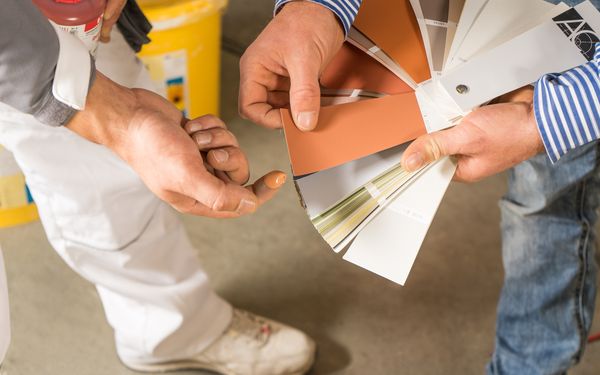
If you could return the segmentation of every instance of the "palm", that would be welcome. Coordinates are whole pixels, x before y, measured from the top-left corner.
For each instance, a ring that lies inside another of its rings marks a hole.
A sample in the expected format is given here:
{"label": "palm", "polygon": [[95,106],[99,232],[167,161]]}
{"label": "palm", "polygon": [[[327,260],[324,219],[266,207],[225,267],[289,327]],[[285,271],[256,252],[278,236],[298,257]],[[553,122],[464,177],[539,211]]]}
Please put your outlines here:
{"label": "palm", "polygon": [[195,143],[181,126],[185,120],[180,112],[166,100],[150,91],[136,89],[135,93],[145,105],[142,109],[138,110],[127,131],[125,152],[122,156],[139,175],[152,192],[181,212],[218,217],[227,217],[240,216],[236,212],[241,200],[256,201],[256,197],[250,191],[232,183],[227,183],[217,178],[206,169],[202,155]]}
{"label": "palm", "polygon": [[[192,208],[197,200],[191,198],[193,192],[187,191],[194,184],[189,184],[189,180],[199,176],[206,179],[208,174],[202,156],[194,142],[179,125],[182,119],[180,114],[178,120],[160,113],[150,113],[146,120],[137,124],[130,134],[130,142],[131,156],[128,161],[133,168],[137,171],[144,182],[158,197],[169,202],[177,209],[184,212]],[[160,153],[147,151],[160,149]]]}

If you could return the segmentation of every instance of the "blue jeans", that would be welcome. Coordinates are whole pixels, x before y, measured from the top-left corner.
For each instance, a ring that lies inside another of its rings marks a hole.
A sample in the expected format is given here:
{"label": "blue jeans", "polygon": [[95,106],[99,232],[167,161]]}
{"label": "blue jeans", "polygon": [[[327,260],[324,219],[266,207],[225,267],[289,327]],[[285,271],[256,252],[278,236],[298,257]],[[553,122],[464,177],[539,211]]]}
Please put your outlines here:
{"label": "blue jeans", "polygon": [[487,369],[487,374],[502,375],[548,375],[563,374],[581,358],[593,317],[596,292],[595,236],[596,210],[600,203],[600,187],[599,146],[595,143],[573,151],[553,166],[546,155],[540,155],[515,167],[510,173],[508,193],[501,202],[502,219],[503,257],[505,280],[498,307],[495,351]]}
{"label": "blue jeans", "polygon": [[[599,149],[596,143],[572,152],[552,166],[546,155],[540,155],[516,167],[510,172],[508,193],[501,202],[502,216],[503,260],[505,272],[505,280],[498,305],[495,350],[487,369],[488,375],[552,375],[565,374],[582,356],[593,317],[596,292],[595,233],[596,213],[600,200],[600,184]],[[583,0],[566,0],[567,5],[574,6]],[[591,0],[594,5],[600,9],[600,0]],[[561,0],[547,0],[556,4]]]}

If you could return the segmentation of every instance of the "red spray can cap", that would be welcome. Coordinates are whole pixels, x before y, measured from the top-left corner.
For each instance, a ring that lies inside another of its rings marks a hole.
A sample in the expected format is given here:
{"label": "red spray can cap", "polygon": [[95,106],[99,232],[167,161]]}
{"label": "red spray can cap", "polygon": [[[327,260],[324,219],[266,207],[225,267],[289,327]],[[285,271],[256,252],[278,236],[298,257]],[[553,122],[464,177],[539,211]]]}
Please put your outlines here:
{"label": "red spray can cap", "polygon": [[33,2],[47,18],[59,25],[64,26],[74,26],[86,24],[95,20],[102,16],[106,5],[106,0],[33,0]]}
{"label": "red spray can cap", "polygon": [[93,56],[95,54],[99,41],[102,24],[102,19],[106,4],[106,0],[32,0],[35,4],[47,18],[64,30],[78,37],[90,52]]}

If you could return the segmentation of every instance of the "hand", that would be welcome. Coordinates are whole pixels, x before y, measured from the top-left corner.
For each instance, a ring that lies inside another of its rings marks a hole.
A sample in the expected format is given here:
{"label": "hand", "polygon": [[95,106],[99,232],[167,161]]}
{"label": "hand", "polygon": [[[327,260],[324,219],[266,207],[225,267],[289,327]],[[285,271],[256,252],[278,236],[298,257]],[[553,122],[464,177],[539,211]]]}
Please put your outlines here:
{"label": "hand", "polygon": [[453,128],[422,136],[413,142],[403,155],[402,164],[406,170],[413,171],[444,156],[457,156],[458,164],[455,180],[467,182],[473,182],[501,172],[542,152],[544,148],[537,126],[533,111],[533,89],[528,87],[503,96],[497,101],[501,104],[494,104],[477,109],[464,118],[460,124]]}
{"label": "hand", "polygon": [[255,211],[259,205],[270,199],[286,179],[278,175],[269,174],[250,186],[245,188],[234,182],[226,182],[212,174],[205,168],[204,161],[197,145],[182,127],[186,122],[179,110],[166,100],[150,91],[137,89],[130,90],[116,84],[97,71],[96,79],[88,95],[85,110],[76,114],[68,124],[68,128],[87,139],[104,145],[112,150],[133,168],[152,192],[181,212],[197,215],[222,218],[227,217],[235,217]]}
{"label": "hand", "polygon": [[127,0],[107,0],[107,1],[104,13],[102,27],[100,37],[100,41],[106,43],[110,41],[110,34],[113,27],[118,20]]}
{"label": "hand", "polygon": [[247,159],[245,155],[239,147],[239,144],[235,136],[227,130],[225,123],[217,117],[210,115],[206,115],[189,121],[184,126],[185,131],[191,136],[204,156],[205,161],[208,170],[225,182],[234,182],[240,185],[245,184],[249,178],[249,167]]}
{"label": "hand", "polygon": [[[205,156],[207,169],[224,182],[232,182],[242,185],[249,180],[249,165],[246,157],[240,148],[236,137],[227,128],[224,122],[216,116],[206,115],[187,122],[184,128],[196,143],[199,149]],[[259,205],[271,199],[286,180],[285,172],[273,171],[258,180],[252,185],[252,189],[259,199]]]}
{"label": "hand", "polygon": [[240,62],[241,76],[239,105],[241,115],[249,120],[270,128],[278,128],[283,127],[278,109],[290,106],[295,123],[300,130],[307,131],[313,130],[317,124],[320,106],[320,89],[318,80],[322,71],[342,45],[344,38],[343,29],[335,14],[321,5],[304,1],[298,1],[287,4],[271,22],[247,50]]}

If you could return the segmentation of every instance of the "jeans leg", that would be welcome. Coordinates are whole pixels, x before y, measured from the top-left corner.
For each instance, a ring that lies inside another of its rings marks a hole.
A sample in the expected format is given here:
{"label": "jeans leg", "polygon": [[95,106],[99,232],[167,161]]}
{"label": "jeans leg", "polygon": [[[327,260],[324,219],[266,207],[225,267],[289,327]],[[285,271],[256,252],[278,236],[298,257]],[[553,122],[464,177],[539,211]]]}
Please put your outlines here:
{"label": "jeans leg", "polygon": [[600,182],[598,167],[598,146],[593,144],[573,152],[553,166],[544,155],[540,155],[514,168],[510,173],[508,194],[501,200],[503,241],[502,247],[505,279],[498,306],[495,351],[487,369],[488,374],[541,375],[563,374],[582,357],[592,320],[596,290],[595,237],[594,228],[599,200]]}

